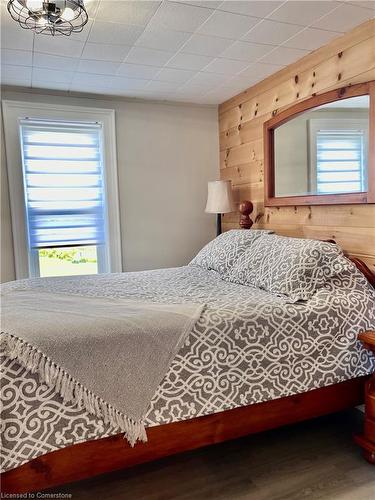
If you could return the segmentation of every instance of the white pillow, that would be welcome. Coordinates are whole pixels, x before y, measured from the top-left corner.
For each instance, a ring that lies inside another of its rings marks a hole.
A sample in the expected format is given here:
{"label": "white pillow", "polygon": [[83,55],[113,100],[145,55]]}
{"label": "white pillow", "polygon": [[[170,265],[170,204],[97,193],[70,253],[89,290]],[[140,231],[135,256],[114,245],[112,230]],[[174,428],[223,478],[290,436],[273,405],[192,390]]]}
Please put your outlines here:
{"label": "white pillow", "polygon": [[342,251],[337,245],[321,241],[286,237],[270,234],[256,240],[251,247],[242,253],[230,272],[229,281],[259,288],[280,296],[287,296],[293,302],[310,299],[318,289],[323,288],[328,279],[337,273],[338,257],[343,255]]}
{"label": "white pillow", "polygon": [[214,270],[221,274],[224,278],[229,272],[240,256],[259,238],[273,232],[266,230],[251,230],[240,229],[238,230],[231,230],[223,233],[206,245],[188,265],[196,265],[208,270]]}

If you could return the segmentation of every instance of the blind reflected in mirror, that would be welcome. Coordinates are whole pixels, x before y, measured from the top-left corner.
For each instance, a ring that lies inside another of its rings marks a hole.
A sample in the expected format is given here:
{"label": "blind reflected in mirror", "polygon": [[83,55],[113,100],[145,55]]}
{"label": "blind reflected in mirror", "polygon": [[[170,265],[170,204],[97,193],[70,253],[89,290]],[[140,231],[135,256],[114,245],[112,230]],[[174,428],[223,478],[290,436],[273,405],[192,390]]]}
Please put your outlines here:
{"label": "blind reflected in mirror", "polygon": [[320,106],[304,112],[274,129],[275,197],[352,193],[359,193],[367,191],[368,164],[369,119],[369,95],[345,99]]}

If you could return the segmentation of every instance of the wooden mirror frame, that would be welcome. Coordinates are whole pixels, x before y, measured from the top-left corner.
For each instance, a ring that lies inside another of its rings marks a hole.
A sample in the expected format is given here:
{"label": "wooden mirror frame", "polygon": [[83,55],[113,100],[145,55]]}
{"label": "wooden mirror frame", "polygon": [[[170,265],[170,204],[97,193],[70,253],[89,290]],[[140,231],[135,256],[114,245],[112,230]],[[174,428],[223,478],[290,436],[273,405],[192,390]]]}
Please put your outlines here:
{"label": "wooden mirror frame", "polygon": [[[264,155],[265,177],[264,181],[265,195],[265,206],[329,205],[334,204],[358,204],[375,203],[375,80],[368,82],[344,87],[321,94],[315,95],[280,112],[274,111],[274,116],[264,124]],[[369,139],[368,170],[368,192],[316,195],[304,195],[275,197],[275,165],[274,130],[278,127],[306,111],[328,103],[363,95],[368,95],[370,99],[369,116]]]}

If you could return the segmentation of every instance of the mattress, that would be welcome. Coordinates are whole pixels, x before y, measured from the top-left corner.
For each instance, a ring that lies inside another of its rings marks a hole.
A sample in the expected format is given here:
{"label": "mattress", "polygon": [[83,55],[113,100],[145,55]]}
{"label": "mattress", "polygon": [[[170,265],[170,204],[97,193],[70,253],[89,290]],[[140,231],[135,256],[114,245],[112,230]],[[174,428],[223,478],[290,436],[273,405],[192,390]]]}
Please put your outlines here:
{"label": "mattress", "polygon": [[[285,298],[276,296],[261,290],[224,281],[216,271],[207,271],[195,265],[177,268],[139,272],[58,278],[40,278],[7,283],[6,287],[48,292],[70,293],[79,296],[122,297],[130,299],[170,303],[192,302],[206,304],[204,311],[174,360],[152,399],[146,418],[147,427],[174,422],[300,393],[371,373],[375,370],[375,361],[356,339],[358,332],[375,327],[375,294],[362,275],[356,270],[342,282],[336,279],[326,288],[318,291],[310,301],[291,304]],[[9,470],[51,451],[84,441],[102,438],[120,432],[85,410],[64,402],[59,395],[18,363],[2,355],[2,411],[1,428],[2,434],[1,461],[2,471]]]}

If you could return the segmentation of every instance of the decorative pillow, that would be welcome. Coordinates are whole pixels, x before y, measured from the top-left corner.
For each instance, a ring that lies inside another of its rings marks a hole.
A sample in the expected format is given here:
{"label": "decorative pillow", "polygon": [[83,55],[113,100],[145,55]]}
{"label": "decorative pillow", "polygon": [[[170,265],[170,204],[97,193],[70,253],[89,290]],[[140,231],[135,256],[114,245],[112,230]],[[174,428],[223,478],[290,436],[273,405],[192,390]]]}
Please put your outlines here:
{"label": "decorative pillow", "polygon": [[229,281],[244,285],[258,287],[280,296],[287,296],[293,302],[310,299],[316,291],[324,286],[329,278],[337,274],[340,260],[338,256],[342,256],[342,250],[334,244],[313,240],[286,237],[274,235],[264,235],[264,237],[257,239],[249,249],[244,252],[233,267],[229,276]]}
{"label": "decorative pillow", "polygon": [[196,265],[208,270],[214,270],[218,272],[223,276],[227,276],[229,272],[237,260],[239,256],[243,254],[257,239],[266,234],[272,233],[272,231],[264,230],[248,230],[241,229],[237,230],[231,230],[223,233],[207,244],[188,265]]}

